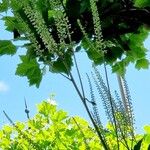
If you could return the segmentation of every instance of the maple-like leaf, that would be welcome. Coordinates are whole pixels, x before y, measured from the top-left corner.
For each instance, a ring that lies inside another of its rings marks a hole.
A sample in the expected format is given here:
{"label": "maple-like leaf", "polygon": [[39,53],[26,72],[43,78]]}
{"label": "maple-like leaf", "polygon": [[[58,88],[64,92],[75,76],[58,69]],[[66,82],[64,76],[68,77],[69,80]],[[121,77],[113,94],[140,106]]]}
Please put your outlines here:
{"label": "maple-like leaf", "polygon": [[16,75],[22,76],[26,76],[28,78],[30,85],[36,85],[36,87],[39,87],[40,83],[42,79],[42,74],[38,64],[35,58],[33,59],[34,58],[30,58],[26,55],[22,55],[21,57],[20,55],[20,58],[22,62],[23,63],[18,64],[17,70],[16,71]]}
{"label": "maple-like leaf", "polygon": [[11,41],[7,40],[0,40],[0,56],[3,55],[12,55],[16,53],[16,48],[12,43]]}
{"label": "maple-like leaf", "polygon": [[140,69],[148,69],[149,68],[149,64],[150,64],[149,62],[150,61],[144,58],[143,59],[137,60],[135,67],[139,70]]}

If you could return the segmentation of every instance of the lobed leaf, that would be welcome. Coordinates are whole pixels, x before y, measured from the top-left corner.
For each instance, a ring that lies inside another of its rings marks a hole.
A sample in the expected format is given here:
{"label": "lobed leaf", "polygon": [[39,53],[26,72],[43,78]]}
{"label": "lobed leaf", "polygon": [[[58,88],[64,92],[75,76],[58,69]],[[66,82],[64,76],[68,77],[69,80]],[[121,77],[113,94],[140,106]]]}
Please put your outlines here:
{"label": "lobed leaf", "polygon": [[4,12],[8,10],[9,4],[9,0],[2,0],[2,2],[0,4],[0,12]]}
{"label": "lobed leaf", "polygon": [[22,62],[23,63],[18,64],[18,66],[16,71],[16,75],[22,76],[26,76],[28,78],[30,85],[36,85],[36,87],[39,87],[40,83],[42,79],[42,74],[38,64],[35,58],[30,58],[26,55],[22,55],[21,57],[20,55],[20,58]]}
{"label": "lobed leaf", "polygon": [[0,56],[5,55],[14,55],[15,54],[17,49],[16,50],[16,46],[14,46],[12,42],[9,40],[0,40]]}
{"label": "lobed leaf", "polygon": [[150,63],[148,59],[142,58],[144,59],[137,60],[135,67],[139,70],[142,69],[148,69],[149,67],[149,65]]}

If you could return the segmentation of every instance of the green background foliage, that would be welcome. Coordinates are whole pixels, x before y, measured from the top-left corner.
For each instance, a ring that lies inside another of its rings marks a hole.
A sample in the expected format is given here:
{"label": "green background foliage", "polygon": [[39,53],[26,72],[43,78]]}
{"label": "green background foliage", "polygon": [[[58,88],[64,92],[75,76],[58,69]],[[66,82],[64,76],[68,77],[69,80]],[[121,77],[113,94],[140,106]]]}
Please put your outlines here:
{"label": "green background foliage", "polygon": [[[57,109],[57,106],[50,103],[46,101],[44,101],[37,105],[38,110],[36,115],[32,118],[25,122],[16,122],[14,126],[9,125],[5,125],[0,131],[0,147],[5,150],[27,150],[25,149],[36,150],[59,150],[57,149],[66,150],[66,149],[73,150],[85,150],[89,149],[94,150],[92,149],[98,150],[103,149],[99,141],[98,137],[93,128],[88,122],[78,116],[70,117],[68,115],[65,111]],[[136,135],[136,140],[139,141],[134,147],[135,150],[139,149],[144,150],[148,148],[150,141],[150,126],[146,125],[144,129],[146,133],[143,135]],[[106,133],[106,138],[109,142],[108,144],[115,150],[117,147],[117,143],[115,139],[115,134],[112,125],[108,123],[105,131]],[[120,141],[120,150],[127,149]],[[128,143],[130,143],[130,139],[128,139]]]}

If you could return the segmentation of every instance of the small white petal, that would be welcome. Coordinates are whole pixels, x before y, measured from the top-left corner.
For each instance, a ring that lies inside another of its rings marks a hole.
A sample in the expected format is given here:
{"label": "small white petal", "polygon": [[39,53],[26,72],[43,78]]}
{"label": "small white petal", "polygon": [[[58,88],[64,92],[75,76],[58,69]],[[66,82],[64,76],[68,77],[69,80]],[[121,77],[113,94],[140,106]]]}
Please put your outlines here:
{"label": "small white petal", "polygon": [[52,105],[57,105],[56,101],[52,99],[48,98],[47,101]]}

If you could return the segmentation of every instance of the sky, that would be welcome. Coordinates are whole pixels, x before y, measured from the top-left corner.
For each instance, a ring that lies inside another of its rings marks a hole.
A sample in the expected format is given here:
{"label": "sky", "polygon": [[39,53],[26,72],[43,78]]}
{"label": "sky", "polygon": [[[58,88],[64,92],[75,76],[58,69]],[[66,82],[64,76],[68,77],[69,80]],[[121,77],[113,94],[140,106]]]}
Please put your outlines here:
{"label": "sky", "polygon": [[[67,111],[71,117],[72,116],[77,115],[89,120],[88,116],[75,90],[71,83],[59,74],[54,74],[47,72],[44,76],[41,83],[39,89],[34,86],[29,87],[28,81],[26,77],[20,77],[15,75],[15,71],[18,63],[20,63],[19,55],[23,55],[26,50],[22,48],[18,50],[17,55],[11,56],[1,56],[0,59],[0,129],[4,124],[8,124],[9,122],[3,114],[3,110],[7,111],[6,112],[13,121],[26,121],[27,119],[26,115],[24,111],[25,107],[24,102],[24,98],[26,98],[27,104],[30,111],[30,116],[33,117],[36,112],[36,105],[43,100],[47,100],[51,94],[55,93],[55,99],[58,105],[58,108]],[[150,70],[141,70],[139,71],[135,69],[132,63],[127,69],[126,77],[129,87],[132,99],[135,117],[135,125],[137,133],[143,133],[143,126],[150,124],[150,116],[149,118],[150,111],[149,106],[150,108]],[[92,69],[91,63],[84,52],[80,52],[76,54],[77,60],[79,64],[85,89],[89,96],[88,84],[86,77],[86,73],[90,73]],[[111,70],[108,66],[108,71],[110,86],[112,90],[118,90],[118,85],[116,75],[111,73]],[[0,40],[8,39],[12,39],[12,34],[6,31],[5,32],[5,27],[2,21],[0,21]],[[148,58],[150,58],[150,37],[144,42],[145,46],[148,50]],[[103,122],[106,123],[106,117],[102,109],[101,111],[102,107],[100,103],[100,114]],[[98,68],[103,76],[104,71],[103,67]],[[77,77],[74,67],[73,72],[75,76],[75,80]],[[101,101],[100,100],[97,96],[97,101]]]}

